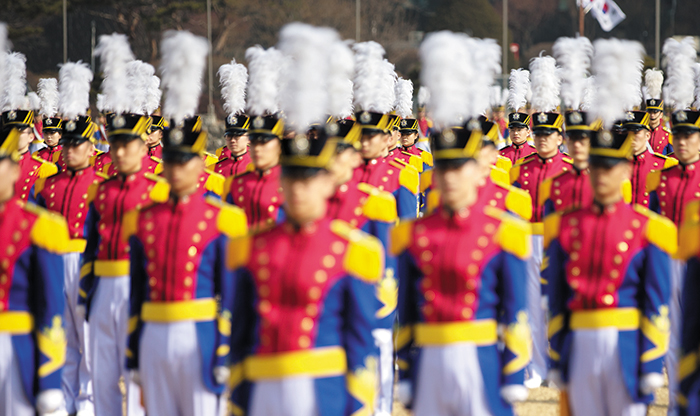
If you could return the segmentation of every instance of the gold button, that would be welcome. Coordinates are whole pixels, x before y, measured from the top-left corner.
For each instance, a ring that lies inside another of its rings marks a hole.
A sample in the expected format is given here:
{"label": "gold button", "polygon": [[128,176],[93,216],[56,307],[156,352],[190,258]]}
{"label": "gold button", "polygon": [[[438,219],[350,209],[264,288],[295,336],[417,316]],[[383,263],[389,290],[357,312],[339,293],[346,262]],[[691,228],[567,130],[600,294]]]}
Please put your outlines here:
{"label": "gold button", "polygon": [[576,237],[580,234],[580,233],[579,229],[575,228],[571,230],[571,236]]}
{"label": "gold button", "polygon": [[426,250],[421,253],[421,260],[427,262],[431,260],[432,260],[433,256],[432,252]]}
{"label": "gold button", "polygon": [[467,268],[467,273],[472,276],[476,276],[477,275],[479,271],[479,267],[475,264],[470,264]]}
{"label": "gold button", "polygon": [[270,290],[269,286],[265,285],[261,285],[258,289],[258,292],[261,297],[266,297],[270,295]]}
{"label": "gold button", "polygon": [[624,242],[620,242],[617,247],[618,251],[625,253],[629,248],[628,244]]}
{"label": "gold button", "polygon": [[573,249],[576,250],[580,250],[582,245],[580,241],[574,241],[572,244]]}
{"label": "gold button", "polygon": [[345,245],[342,241],[337,241],[331,244],[331,251],[335,254],[339,255],[343,253],[345,249]]}
{"label": "gold button", "polygon": [[151,261],[147,267],[147,271],[150,272],[154,272],[156,269],[156,264],[152,262]]}
{"label": "gold button", "polygon": [[6,254],[9,256],[12,256],[15,252],[16,250],[14,246],[13,245],[9,245],[6,250]]}
{"label": "gold button", "polygon": [[305,310],[307,315],[314,317],[318,314],[318,307],[314,304],[308,304]]}
{"label": "gold button", "polygon": [[472,293],[467,293],[464,298],[465,303],[472,305],[475,301],[475,295]]}
{"label": "gold button", "polygon": [[484,231],[488,234],[492,234],[495,232],[496,228],[494,224],[493,224],[490,223],[485,226]]}
{"label": "gold button", "polygon": [[488,244],[488,238],[484,236],[480,236],[477,241],[477,245],[482,248],[485,248]]}
{"label": "gold button", "polygon": [[275,209],[276,208],[272,205],[271,205],[269,206],[268,207],[268,212],[272,213]]}
{"label": "gold button", "polygon": [[199,243],[201,240],[201,235],[199,233],[195,233],[192,238],[192,241],[195,243]]}
{"label": "gold button", "polygon": [[145,226],[146,230],[148,231],[152,231],[154,228],[154,223],[152,222],[147,222]]}
{"label": "gold button", "polygon": [[257,276],[259,280],[264,281],[268,280],[270,276],[270,272],[269,270],[265,268],[262,268],[258,270]]}
{"label": "gold button", "polygon": [[433,313],[433,307],[429,304],[427,304],[422,307],[422,310],[425,315],[432,315]]}
{"label": "gold button", "polygon": [[305,336],[300,336],[299,339],[298,343],[301,348],[308,348],[310,345],[310,341],[309,337]]}
{"label": "gold button", "polygon": [[571,288],[575,289],[579,289],[578,288],[580,284],[578,280],[572,280],[570,283]]}
{"label": "gold button", "polygon": [[153,244],[155,241],[155,236],[153,235],[148,235],[148,237],[146,239],[147,244]]}
{"label": "gold button", "polygon": [[568,223],[570,226],[574,226],[578,225],[578,220],[575,218],[570,218],[568,222]]}
{"label": "gold button", "polygon": [[327,255],[323,257],[322,263],[324,267],[328,268],[332,268],[335,264],[335,258],[331,255]]}
{"label": "gold button", "polygon": [[150,294],[150,296],[152,300],[156,300],[158,297],[158,293],[156,291],[152,291]]}
{"label": "gold button", "polygon": [[570,259],[573,261],[577,261],[578,260],[580,256],[578,252],[572,252],[570,255]]}
{"label": "gold button", "polygon": [[184,280],[184,284],[187,288],[188,287],[192,286],[193,282],[193,279],[190,277],[186,277]]}
{"label": "gold button", "polygon": [[269,263],[270,257],[269,259],[269,254],[266,252],[262,252],[264,253],[260,253],[257,258],[258,264],[262,265],[266,265]]}
{"label": "gold button", "polygon": [[198,224],[198,228],[201,232],[202,231],[206,230],[207,226],[207,223],[204,221],[200,221]]}
{"label": "gold button", "polygon": [[238,202],[243,202],[244,198],[243,196],[239,196],[238,198]]}
{"label": "gold button", "polygon": [[355,208],[353,212],[355,216],[360,216],[363,212],[362,208],[358,206],[358,207]]}
{"label": "gold button", "polygon": [[463,318],[468,319],[470,319],[473,315],[473,311],[470,309],[466,308],[464,309],[463,309],[461,314]]}
{"label": "gold button", "polygon": [[197,248],[195,246],[191,246],[188,250],[188,254],[191,258],[192,257],[196,256],[197,252]]}
{"label": "gold button", "polygon": [[606,290],[609,292],[611,292],[615,291],[615,285],[614,285],[610,283],[606,286]]}
{"label": "gold button", "polygon": [[320,299],[321,295],[321,291],[320,288],[316,287],[312,287],[309,291],[308,294],[309,298],[313,300],[316,300]]}
{"label": "gold button", "polygon": [[641,223],[638,219],[634,219],[633,221],[632,219],[632,227],[635,228],[640,228],[641,224]]}
{"label": "gold button", "polygon": [[149,280],[149,285],[152,287],[156,286],[157,282],[157,279],[154,277],[150,277]]}
{"label": "gold button", "polygon": [[312,330],[314,325],[314,321],[310,318],[308,317],[304,317],[301,322],[301,326],[302,330],[307,331],[307,332]]}
{"label": "gold button", "polygon": [[190,272],[194,270],[194,266],[195,267],[193,262],[187,262],[185,267],[186,271]]}
{"label": "gold button", "polygon": [[472,279],[468,279],[466,282],[466,288],[469,290],[473,290],[476,288],[477,284],[476,285],[476,280]]}
{"label": "gold button", "polygon": [[183,298],[186,300],[188,300],[192,298],[192,296],[190,292],[186,292],[183,294]]}
{"label": "gold button", "polygon": [[425,275],[429,275],[433,273],[433,266],[430,265],[430,264],[426,264],[422,266],[422,270],[424,274]]}
{"label": "gold button", "polygon": [[620,265],[622,263],[623,259],[621,255],[615,255],[613,259],[613,260],[616,265]]}
{"label": "gold button", "polygon": [[12,236],[12,240],[15,242],[17,242],[21,239],[22,235],[19,231],[15,231]]}
{"label": "gold button", "polygon": [[580,268],[578,267],[573,267],[571,271],[571,274],[574,276],[579,276],[581,272]]}
{"label": "gold button", "polygon": [[426,301],[432,302],[435,298],[435,293],[431,290],[424,292],[424,297]]}
{"label": "gold button", "polygon": [[476,261],[481,261],[479,260],[483,259],[483,253],[479,250],[474,250],[471,255],[472,259]]}
{"label": "gold button", "polygon": [[104,223],[101,223],[99,226],[99,230],[101,231],[105,230],[106,226]]}
{"label": "gold button", "polygon": [[620,274],[618,270],[612,270],[610,273],[610,277],[614,279],[616,279],[618,278]]}
{"label": "gold button", "polygon": [[315,282],[322,283],[326,282],[327,278],[327,273],[323,270],[317,270],[314,275]]}
{"label": "gold button", "polygon": [[261,313],[265,314],[271,311],[271,306],[270,302],[266,300],[261,300],[263,301],[260,301],[258,308],[260,312]]}
{"label": "gold button", "polygon": [[212,219],[214,216],[214,211],[212,210],[207,210],[205,213],[205,218],[210,219]]}
{"label": "gold button", "polygon": [[0,274],[0,284],[6,284],[8,278],[6,274],[2,274],[1,276]]}
{"label": "gold button", "polygon": [[423,278],[421,282],[421,286],[425,289],[427,289],[431,287],[432,286],[432,282],[430,279],[426,278]]}
{"label": "gold button", "polygon": [[429,239],[425,236],[420,236],[422,237],[418,238],[417,243],[419,247],[424,248],[428,246],[429,244]]}
{"label": "gold button", "polygon": [[607,294],[603,296],[603,303],[608,306],[613,304],[614,300],[614,298],[612,295],[608,294]]}
{"label": "gold button", "polygon": [[624,237],[627,239],[632,239],[634,236],[633,232],[630,230],[628,230],[624,232]]}

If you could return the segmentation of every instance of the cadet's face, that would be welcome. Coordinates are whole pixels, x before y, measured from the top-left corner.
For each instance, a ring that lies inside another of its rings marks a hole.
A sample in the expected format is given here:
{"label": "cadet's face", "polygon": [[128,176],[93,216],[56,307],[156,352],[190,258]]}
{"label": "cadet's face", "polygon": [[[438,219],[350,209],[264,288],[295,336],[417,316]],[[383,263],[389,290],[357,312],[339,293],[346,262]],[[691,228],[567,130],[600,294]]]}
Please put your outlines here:
{"label": "cadet's face", "polygon": [[248,132],[242,135],[236,135],[230,134],[225,136],[226,142],[227,147],[232,154],[236,156],[240,155],[246,152],[248,148],[249,140]]}
{"label": "cadet's face", "polygon": [[513,143],[517,145],[520,145],[526,142],[529,136],[529,128],[519,128],[515,127],[510,129],[509,130],[510,138]]}
{"label": "cadet's face", "polygon": [[392,149],[396,147],[401,137],[400,131],[396,130],[391,130],[391,131],[388,143],[388,149]]}
{"label": "cadet's face", "polygon": [[621,162],[611,167],[607,167],[592,165],[590,167],[590,180],[593,188],[595,199],[601,203],[605,203],[619,199],[622,195],[622,185],[625,180],[630,178],[631,172],[631,164],[626,162]]}
{"label": "cadet's face", "polygon": [[700,132],[680,132],[675,134],[673,139],[674,151],[681,163],[686,164],[692,163],[700,159]]}
{"label": "cadet's face", "polygon": [[479,164],[475,161],[471,160],[456,168],[449,168],[435,167],[434,172],[435,186],[440,192],[442,204],[454,211],[458,211],[469,205],[471,199],[475,198],[479,177]]}
{"label": "cadet's face", "polygon": [[152,147],[158,145],[161,141],[163,136],[163,132],[162,131],[158,129],[154,129],[148,136],[146,143],[147,147]]}
{"label": "cadet's face", "polygon": [[642,153],[646,148],[648,142],[650,138],[650,132],[644,128],[640,130],[635,132],[630,132],[634,135],[632,145],[634,154],[637,155]]}
{"label": "cadet's face", "polygon": [[112,160],[112,162],[119,173],[126,174],[131,174],[140,170],[142,166],[142,161],[148,150],[143,140],[139,139],[135,139],[128,142],[118,141],[110,143],[110,153]]}
{"label": "cadet's face", "polygon": [[361,155],[363,159],[369,160],[379,158],[387,147],[388,140],[387,139],[389,135],[381,133],[374,134],[362,134],[361,139]]}
{"label": "cadet's face", "polygon": [[479,154],[478,161],[479,165],[485,174],[488,174],[490,171],[492,166],[494,166],[498,160],[498,149],[494,146],[489,145],[482,148]]}
{"label": "cadet's face", "polygon": [[48,131],[44,133],[44,140],[47,145],[51,147],[55,147],[58,143],[62,135],[63,134],[59,131]]}
{"label": "cadet's face", "polygon": [[587,164],[589,156],[590,146],[590,138],[578,136],[574,139],[568,138],[567,141],[567,147],[570,155],[573,159],[576,164],[583,163]]}
{"label": "cadet's face", "polygon": [[336,186],[342,185],[351,179],[355,168],[357,168],[362,162],[359,152],[352,148],[350,149],[346,149],[339,153],[329,167],[329,171],[332,176]]}
{"label": "cadet's face", "polygon": [[264,171],[276,166],[279,162],[281,152],[280,141],[276,138],[265,143],[257,142],[252,143],[251,148],[251,159],[256,169]]}
{"label": "cadet's face", "polygon": [[298,224],[303,224],[320,219],[326,215],[327,201],[333,193],[335,188],[335,184],[332,176],[328,173],[323,171],[309,178],[291,178],[283,175],[281,179],[281,183],[285,200],[285,214],[294,222]]}
{"label": "cadet's face", "polygon": [[194,157],[183,163],[163,163],[163,175],[167,180],[171,187],[171,192],[180,197],[192,194],[197,188],[201,176],[204,169],[204,162],[202,158],[198,157]]}
{"label": "cadet's face", "polygon": [[90,158],[93,154],[94,149],[93,144],[88,141],[85,141],[76,146],[74,145],[65,145],[61,153],[64,161],[67,167],[74,170],[86,168],[90,163]]}
{"label": "cadet's face", "polygon": [[13,196],[15,184],[19,178],[20,174],[20,169],[19,165],[8,158],[0,159],[0,177],[4,179],[0,181],[0,203],[5,202]]}
{"label": "cadet's face", "polygon": [[648,112],[650,116],[650,120],[652,121],[656,121],[660,120],[662,116],[662,112],[657,110],[649,110]]}
{"label": "cadet's face", "polygon": [[33,131],[31,127],[26,127],[21,129],[19,139],[18,149],[20,153],[24,153],[28,150],[29,146],[33,140],[34,136]]}
{"label": "cadet's face", "polygon": [[536,133],[534,137],[535,146],[538,154],[542,157],[545,158],[553,157],[558,151],[559,146],[562,144],[563,139],[560,133],[556,132],[546,134],[548,133]]}
{"label": "cadet's face", "polygon": [[415,142],[418,137],[418,133],[414,133],[401,133],[401,137],[400,141],[402,146],[407,148],[412,146],[416,143]]}

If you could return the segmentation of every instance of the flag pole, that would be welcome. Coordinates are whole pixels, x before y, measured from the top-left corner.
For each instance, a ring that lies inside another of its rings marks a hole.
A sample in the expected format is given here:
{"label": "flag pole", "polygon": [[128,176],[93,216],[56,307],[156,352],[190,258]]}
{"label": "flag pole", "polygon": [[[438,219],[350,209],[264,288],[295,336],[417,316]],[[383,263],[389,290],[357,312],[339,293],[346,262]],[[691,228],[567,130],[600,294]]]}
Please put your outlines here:
{"label": "flag pole", "polygon": [[584,21],[585,13],[583,5],[583,1],[579,1],[579,36],[583,37],[585,36],[584,31]]}

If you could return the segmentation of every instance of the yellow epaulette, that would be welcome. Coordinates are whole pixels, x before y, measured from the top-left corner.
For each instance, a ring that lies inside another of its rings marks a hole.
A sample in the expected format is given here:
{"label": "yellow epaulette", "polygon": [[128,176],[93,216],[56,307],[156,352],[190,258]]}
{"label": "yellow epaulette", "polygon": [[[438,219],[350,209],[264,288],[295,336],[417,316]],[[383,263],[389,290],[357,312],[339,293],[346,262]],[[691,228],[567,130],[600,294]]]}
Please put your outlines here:
{"label": "yellow epaulette", "polygon": [[226,179],[223,175],[217,173],[210,170],[204,170],[209,175],[205,183],[205,188],[209,191],[213,192],[221,197],[223,195],[224,187]]}
{"label": "yellow epaulette", "polygon": [[112,164],[112,162],[111,162],[104,164],[100,172],[106,175],[111,176],[108,174],[109,170],[109,169]]}
{"label": "yellow epaulette", "polygon": [[62,216],[46,210],[32,203],[27,203],[24,207],[25,210],[37,216],[30,233],[30,237],[33,244],[46,250],[55,253],[64,253],[70,240],[66,220]]}
{"label": "yellow epaulette", "polygon": [[247,264],[251,255],[252,241],[252,237],[248,235],[229,240],[228,247],[227,265],[230,270],[235,270]]}
{"label": "yellow epaulette", "polygon": [[505,206],[507,210],[515,214],[522,219],[528,221],[532,218],[532,202],[530,194],[526,191],[515,187],[510,186],[507,187],[508,191],[505,202]]}
{"label": "yellow epaulette", "polygon": [[110,176],[101,172],[95,172],[96,176],[97,176],[101,178],[107,180],[105,179],[110,179]]}
{"label": "yellow epaulette", "polygon": [[231,186],[234,178],[235,177],[231,176],[227,178],[226,178],[224,182],[222,196],[223,198],[230,193]]}
{"label": "yellow epaulette", "polygon": [[508,172],[496,166],[491,166],[490,176],[491,180],[496,184],[506,188],[510,188],[509,176]]}
{"label": "yellow epaulette", "polygon": [[218,157],[210,153],[206,152],[204,153],[205,159],[205,166],[207,165],[214,164],[218,161]]}
{"label": "yellow epaulette", "polygon": [[225,159],[221,159],[223,160],[218,160],[220,161],[214,164],[208,165],[205,166],[206,171],[207,170],[214,170],[216,166],[219,163],[224,160],[227,160]]}
{"label": "yellow epaulette", "polygon": [[432,153],[426,151],[422,151],[421,153],[421,157],[424,163],[431,167],[434,165],[434,162]]}
{"label": "yellow epaulette", "polygon": [[502,210],[487,205],[484,212],[488,215],[500,221],[500,225],[497,232],[496,237],[500,246],[503,250],[512,254],[522,259],[528,258],[531,253],[531,228],[530,224]]}
{"label": "yellow epaulette", "polygon": [[419,173],[414,167],[410,165],[400,171],[399,176],[399,184],[407,189],[414,194],[419,194]]}
{"label": "yellow epaulette", "polygon": [[404,151],[400,151],[405,155],[409,156],[409,164],[415,168],[419,173],[423,172],[423,161],[421,157],[412,154]]}
{"label": "yellow epaulette", "polygon": [[671,134],[671,130],[668,127],[664,126],[663,125],[662,130],[667,132],[667,133]]}
{"label": "yellow epaulette", "polygon": [[232,205],[226,203],[215,197],[209,196],[205,200],[208,204],[220,209],[217,219],[217,229],[230,238],[235,238],[245,236],[248,231],[247,220],[244,210]]}
{"label": "yellow epaulette", "polygon": [[549,199],[551,192],[551,187],[553,182],[553,178],[547,178],[539,185],[538,194],[538,206],[542,206],[547,199]]}
{"label": "yellow epaulette", "polygon": [[511,169],[513,165],[511,160],[509,158],[499,155],[498,154],[496,164],[495,166],[507,172]]}
{"label": "yellow epaulette", "polygon": [[564,153],[563,154],[563,158],[562,158],[564,162],[574,165],[572,164],[574,163],[573,158]]}
{"label": "yellow epaulette", "polygon": [[665,169],[678,165],[679,161],[677,159],[668,157],[662,155],[658,155],[665,159],[664,165],[664,169]]}
{"label": "yellow epaulette", "polygon": [[246,165],[246,166],[245,170],[237,175],[235,176],[237,177],[241,176],[244,174],[252,172],[255,170],[255,165],[251,162]]}
{"label": "yellow epaulette", "polygon": [[686,261],[692,257],[700,254],[700,200],[695,200],[686,204],[683,214],[684,219],[678,231],[679,235],[679,243],[676,258]]}
{"label": "yellow epaulette", "polygon": [[58,152],[54,153],[52,157],[52,161],[54,164],[58,162],[61,157],[62,152],[60,149]]}
{"label": "yellow epaulette", "polygon": [[121,236],[124,242],[128,242],[129,238],[134,235],[135,235],[138,230],[139,209],[132,209],[125,213],[122,219]]}
{"label": "yellow epaulette", "polygon": [[397,211],[397,206],[395,198],[391,193],[385,191],[381,191],[377,188],[366,183],[359,183],[358,186],[359,190],[369,195],[363,206],[363,213],[368,219],[377,221],[388,222],[395,222],[398,216]]}
{"label": "yellow epaulette", "polygon": [[38,178],[34,185],[34,194],[35,196],[39,194],[44,188],[45,186],[45,182],[47,178]]}
{"label": "yellow epaulette", "polygon": [[623,200],[626,204],[630,204],[632,200],[632,188],[631,181],[628,179],[624,179],[621,185],[621,193],[622,191]]}
{"label": "yellow epaulette", "polygon": [[37,174],[39,178],[47,178],[54,175],[54,174],[58,173],[58,168],[55,164],[45,160],[39,156],[35,153],[36,154],[32,154],[32,159],[42,163],[38,169]]}
{"label": "yellow epaulette", "polygon": [[672,256],[675,255],[678,248],[677,229],[673,222],[667,218],[653,212],[644,206],[638,205],[634,205],[635,211],[647,217],[646,236],[647,240]]}
{"label": "yellow epaulette", "polygon": [[441,199],[440,191],[436,189],[432,189],[431,191],[426,194],[425,209],[426,214],[430,214],[434,212],[440,205]]}
{"label": "yellow epaulette", "polygon": [[100,184],[101,183],[93,183],[89,185],[87,193],[88,194],[87,203],[88,204],[90,204],[95,198],[97,194]]}
{"label": "yellow epaulette", "polygon": [[519,159],[515,162],[509,172],[510,178],[510,184],[514,183],[519,178],[520,168],[523,164],[528,163],[531,159],[537,155],[534,153]]}
{"label": "yellow epaulette", "polygon": [[560,226],[562,213],[556,212],[545,217],[543,221],[544,236],[543,239],[543,246],[545,250],[548,248],[551,241],[558,237],[560,232]]}
{"label": "yellow epaulette", "polygon": [[163,172],[163,165],[164,164],[160,163],[156,165],[154,169],[154,174],[159,175]]}
{"label": "yellow epaulette", "polygon": [[429,170],[424,172],[420,175],[420,187],[419,189],[422,194],[424,192],[432,186],[433,170]]}
{"label": "yellow epaulette", "polygon": [[215,156],[218,158],[220,158],[222,153],[223,153],[224,147],[223,147],[216,149]]}
{"label": "yellow epaulette", "polygon": [[341,220],[333,220],[330,225],[331,231],[342,238],[348,241],[348,244],[343,262],[344,267],[346,272],[359,279],[367,282],[374,283],[378,282],[382,276],[384,269],[384,250],[380,241],[376,238],[353,227],[349,224]]}
{"label": "yellow epaulette", "polygon": [[101,153],[99,152],[90,157],[90,166],[93,166],[94,168],[95,162],[97,158]]}
{"label": "yellow epaulette", "polygon": [[660,183],[661,177],[661,170],[653,170],[647,175],[646,182],[646,192],[651,192],[657,189]]}
{"label": "yellow epaulette", "polygon": [[156,182],[149,194],[150,198],[153,202],[165,202],[169,199],[170,186],[168,182],[163,178],[155,174],[151,173],[145,173],[144,177],[153,181]]}
{"label": "yellow epaulette", "polygon": [[396,256],[402,253],[412,242],[414,221],[402,221],[392,229],[390,235],[390,246],[389,251],[392,256]]}

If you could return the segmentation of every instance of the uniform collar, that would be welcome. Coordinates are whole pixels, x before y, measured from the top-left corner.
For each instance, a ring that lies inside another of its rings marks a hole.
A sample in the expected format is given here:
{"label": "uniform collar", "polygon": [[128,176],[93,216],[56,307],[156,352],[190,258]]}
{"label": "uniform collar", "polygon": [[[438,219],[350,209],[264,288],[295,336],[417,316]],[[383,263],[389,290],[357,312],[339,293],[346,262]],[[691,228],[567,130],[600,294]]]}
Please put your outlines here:
{"label": "uniform collar", "polygon": [[613,214],[619,210],[621,206],[625,205],[624,199],[620,197],[620,200],[615,203],[608,205],[602,205],[594,199],[591,209],[597,216],[602,214],[609,215]]}
{"label": "uniform collar", "polygon": [[554,156],[547,158],[545,158],[541,157],[538,153],[534,153],[538,156],[537,157],[543,164],[548,163],[552,163],[560,157],[561,157],[561,153],[559,152],[557,152]]}
{"label": "uniform collar", "polygon": [[314,221],[309,222],[302,225],[296,224],[291,222],[291,220],[287,220],[284,224],[283,228],[286,233],[292,235],[311,236],[315,235],[322,226],[325,221],[329,221],[324,217]]}

